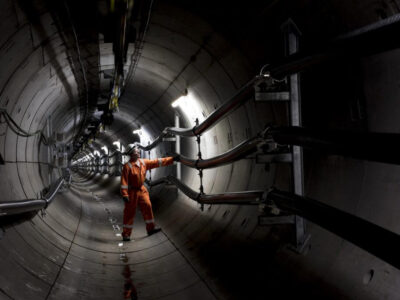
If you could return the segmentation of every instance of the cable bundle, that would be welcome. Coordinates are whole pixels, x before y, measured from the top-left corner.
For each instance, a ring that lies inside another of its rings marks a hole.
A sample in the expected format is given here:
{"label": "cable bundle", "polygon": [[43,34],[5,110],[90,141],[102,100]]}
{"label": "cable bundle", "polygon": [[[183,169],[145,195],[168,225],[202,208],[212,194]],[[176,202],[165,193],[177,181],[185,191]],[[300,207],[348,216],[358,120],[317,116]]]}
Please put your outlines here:
{"label": "cable bundle", "polygon": [[[26,131],[19,126],[12,118],[5,109],[0,109],[0,116],[4,117],[5,122],[8,126],[16,135],[23,137],[30,137],[41,134],[40,135],[40,141],[42,141],[44,145],[49,146],[48,141],[44,134],[43,133],[43,129],[31,133]],[[1,134],[1,135],[5,135],[5,132]],[[0,121],[0,124],[5,123]]]}

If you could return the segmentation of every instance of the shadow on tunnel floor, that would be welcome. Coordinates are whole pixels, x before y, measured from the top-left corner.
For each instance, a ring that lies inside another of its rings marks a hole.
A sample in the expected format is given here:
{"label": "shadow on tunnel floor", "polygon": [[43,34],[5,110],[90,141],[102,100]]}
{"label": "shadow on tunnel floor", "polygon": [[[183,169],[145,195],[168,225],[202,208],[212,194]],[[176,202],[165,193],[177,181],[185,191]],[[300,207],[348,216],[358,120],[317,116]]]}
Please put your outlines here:
{"label": "shadow on tunnel floor", "polygon": [[[232,233],[228,235],[224,230],[211,233],[207,240],[196,241],[195,236],[188,247],[187,243],[179,248],[183,254],[191,263],[194,268],[211,289],[216,288],[215,294],[223,299],[293,299],[297,298],[314,299],[351,299],[344,295],[335,287],[324,281],[321,277],[294,264],[287,259],[288,251],[293,255],[297,255],[288,246],[293,234],[290,226],[282,225],[269,228],[269,232],[265,239],[253,239],[249,236],[245,238],[235,237]],[[158,196],[153,196],[152,201],[156,217],[160,200]],[[170,236],[172,241],[180,240],[183,236]],[[265,230],[257,226],[254,230]]]}

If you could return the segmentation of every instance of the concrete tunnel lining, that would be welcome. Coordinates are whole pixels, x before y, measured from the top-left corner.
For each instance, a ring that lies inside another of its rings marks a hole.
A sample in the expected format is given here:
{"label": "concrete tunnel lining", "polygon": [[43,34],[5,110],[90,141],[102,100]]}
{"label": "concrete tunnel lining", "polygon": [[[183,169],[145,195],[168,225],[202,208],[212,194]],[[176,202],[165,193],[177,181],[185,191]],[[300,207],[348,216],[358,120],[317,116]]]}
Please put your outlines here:
{"label": "concrete tunnel lining", "polygon": [[[282,246],[290,235],[290,228],[264,228],[257,226],[257,210],[250,207],[210,206],[201,211],[197,205],[169,186],[154,188],[152,194],[157,221],[161,224],[165,233],[145,238],[141,216],[137,216],[134,236],[138,241],[123,247],[129,262],[121,260],[119,242],[112,229],[109,210],[117,220],[121,220],[122,203],[118,196],[118,179],[108,176],[80,174],[72,188],[59,194],[45,216],[37,215],[30,221],[7,228],[0,242],[1,270],[14,270],[9,272],[0,271],[0,299],[92,298],[113,299],[123,294],[126,267],[142,299],[231,299],[240,298],[263,299],[270,294],[272,298],[291,294],[333,298],[395,299],[398,291],[396,281],[399,276],[398,270],[313,224],[308,224],[313,240],[307,256],[298,256]],[[119,140],[126,146],[132,138],[132,131],[137,124],[146,129],[153,138],[166,126],[172,126],[174,113],[170,105],[188,85],[195,91],[207,116],[252,76],[256,69],[249,58],[215,30],[213,26],[182,8],[175,8],[166,3],[157,3],[143,51],[133,82],[129,84],[120,106],[121,111],[114,124],[96,143],[112,149],[112,141]],[[57,45],[52,57],[40,61],[48,44],[41,45],[41,38],[20,14],[9,21],[19,27],[0,28],[8,45],[3,44],[2,59],[0,107],[6,107],[20,126],[33,131],[43,127],[48,116],[53,115],[55,129],[60,130],[73,122],[76,117],[73,98],[77,98],[77,85],[56,29],[49,30],[52,35],[45,42]],[[346,159],[307,156],[307,193],[315,198],[359,215],[397,232],[396,209],[391,212],[392,198],[397,192],[398,167]],[[50,168],[44,146],[37,152],[38,138],[21,139],[8,130],[5,136],[0,136],[1,153],[7,164],[0,166],[0,173],[8,175],[0,182],[1,200],[15,200],[36,197],[38,192],[49,184],[48,175]],[[250,102],[202,136],[202,150],[206,158],[224,152],[262,129],[267,121],[285,123],[284,109],[275,105]],[[289,170],[287,166],[273,166],[268,170],[250,160],[243,160],[230,165],[206,171],[204,184],[207,193],[263,188],[275,185],[289,189]],[[389,72],[397,74],[396,69],[388,71],[382,67],[398,56],[396,51],[364,61],[364,68],[380,70],[364,80],[377,82],[394,81]],[[397,120],[393,119],[382,125],[397,93],[394,89],[393,94],[379,113],[369,112],[371,129],[391,131]],[[199,186],[196,170],[183,168],[184,182],[195,189]],[[375,107],[379,91],[372,88],[373,84],[364,83],[370,110]],[[186,156],[196,157],[196,147],[192,139],[183,139],[182,150]],[[174,82],[175,77],[198,49],[202,49],[197,57]],[[152,172],[153,179],[173,172],[173,166]],[[162,155],[171,150],[169,144],[152,151],[151,157]],[[364,273],[375,269],[374,277],[367,286],[362,282]],[[50,24],[49,14],[43,14],[41,19],[46,30]],[[150,107],[149,112],[133,123],[134,119]],[[67,82],[59,82],[60,70]],[[203,46],[204,38],[211,34],[211,38]],[[191,123],[186,119],[182,125],[190,127]],[[58,65],[58,72],[53,72],[54,62]],[[56,170],[52,170],[54,177],[60,176]],[[384,199],[380,204],[373,199]],[[356,189],[353,182],[361,183]],[[132,96],[138,102],[129,101]]]}

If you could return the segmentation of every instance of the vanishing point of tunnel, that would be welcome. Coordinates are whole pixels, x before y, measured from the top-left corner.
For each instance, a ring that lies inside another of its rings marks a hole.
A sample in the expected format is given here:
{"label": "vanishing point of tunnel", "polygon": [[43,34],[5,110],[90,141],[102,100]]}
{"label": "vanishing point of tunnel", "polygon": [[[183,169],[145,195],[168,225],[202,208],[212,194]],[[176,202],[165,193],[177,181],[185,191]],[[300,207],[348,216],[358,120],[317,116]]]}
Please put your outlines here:
{"label": "vanishing point of tunnel", "polygon": [[[244,2],[221,0],[0,0],[0,299],[160,299],[164,300],[249,299],[400,299],[400,0],[257,0]],[[136,213],[133,224],[123,215],[135,205]],[[133,169],[144,174],[134,176]],[[141,155],[137,161],[132,153]]]}

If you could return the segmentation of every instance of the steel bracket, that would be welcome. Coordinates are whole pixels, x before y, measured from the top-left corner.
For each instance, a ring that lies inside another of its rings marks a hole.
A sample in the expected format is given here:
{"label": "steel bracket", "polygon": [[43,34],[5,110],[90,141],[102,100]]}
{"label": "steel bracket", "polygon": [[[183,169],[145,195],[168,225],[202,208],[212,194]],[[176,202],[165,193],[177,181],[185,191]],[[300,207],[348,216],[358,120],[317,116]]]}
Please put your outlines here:
{"label": "steel bracket", "polygon": [[263,215],[258,217],[258,225],[261,226],[279,225],[288,224],[295,224],[295,215],[272,216],[268,215]]}
{"label": "steel bracket", "polygon": [[276,80],[269,76],[266,76],[262,82],[255,86],[255,101],[260,102],[277,101],[281,101],[285,102],[290,101],[290,94],[288,90],[287,81],[286,79],[280,80]]}
{"label": "steel bracket", "polygon": [[260,102],[279,101],[288,101],[290,100],[290,96],[288,91],[276,92],[257,92],[256,90],[255,97],[255,101]]}
{"label": "steel bracket", "polygon": [[[290,126],[301,126],[302,122],[301,115],[301,104],[300,81],[299,74],[295,73],[287,77],[289,87],[290,99]],[[292,146],[292,167],[293,189],[295,194],[302,196],[304,195],[304,182],[303,159],[303,148],[296,146]],[[285,46],[285,55],[287,56],[295,54],[299,49],[299,38],[302,34],[292,19],[289,18],[281,27],[284,36]],[[293,244],[291,248],[298,253],[303,253],[304,250],[310,239],[310,235],[306,233],[306,222],[302,217],[295,215],[294,220],[295,234]]]}
{"label": "steel bracket", "polygon": [[256,162],[257,164],[274,163],[291,163],[292,161],[292,154],[290,153],[268,153],[264,154],[257,154],[256,157]]}
{"label": "steel bracket", "polygon": [[176,138],[174,137],[170,137],[168,138],[164,138],[162,139],[164,143],[165,142],[176,142]]}

